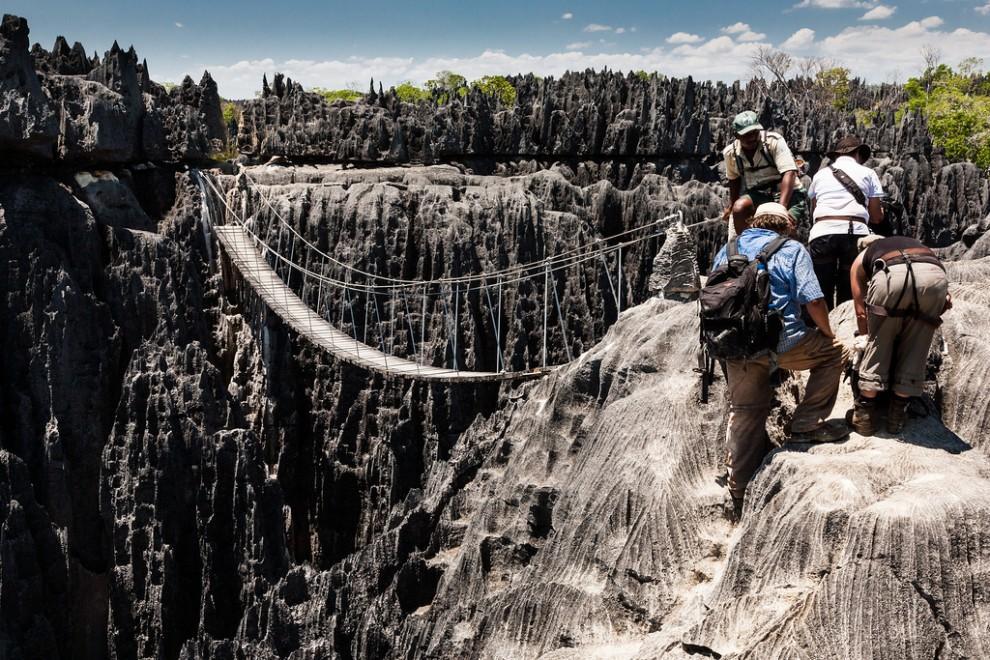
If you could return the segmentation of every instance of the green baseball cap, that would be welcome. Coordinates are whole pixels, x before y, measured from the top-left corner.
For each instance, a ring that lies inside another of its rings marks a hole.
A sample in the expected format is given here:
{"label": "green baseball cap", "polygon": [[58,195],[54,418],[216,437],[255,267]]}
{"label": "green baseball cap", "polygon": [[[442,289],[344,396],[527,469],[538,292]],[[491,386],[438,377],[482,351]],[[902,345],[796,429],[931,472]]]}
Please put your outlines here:
{"label": "green baseball cap", "polygon": [[757,130],[763,130],[764,127],[759,123],[759,119],[757,115],[754,111],[743,111],[735,116],[732,125],[733,130],[736,135],[742,135]]}

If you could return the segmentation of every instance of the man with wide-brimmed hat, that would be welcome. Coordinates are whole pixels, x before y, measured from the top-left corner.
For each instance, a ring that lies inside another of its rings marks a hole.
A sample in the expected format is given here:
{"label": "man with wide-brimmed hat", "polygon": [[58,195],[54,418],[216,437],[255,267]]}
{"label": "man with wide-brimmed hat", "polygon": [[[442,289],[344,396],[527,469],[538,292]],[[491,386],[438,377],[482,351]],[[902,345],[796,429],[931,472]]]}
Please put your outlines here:
{"label": "man with wide-brimmed hat", "polygon": [[730,204],[725,212],[726,218],[731,214],[737,235],[743,231],[759,205],[769,202],[778,202],[788,209],[796,224],[800,224],[806,213],[806,197],[798,173],[798,168],[790,149],[781,135],[775,132],[765,130],[754,111],[745,111],[736,115],[732,123],[732,127],[735,138],[723,151],[726,174],[729,184]]}
{"label": "man with wide-brimmed hat", "polygon": [[[795,371],[810,371],[806,386],[792,418],[790,440],[794,442],[823,442],[839,440],[848,436],[849,430],[843,420],[828,420],[836,401],[840,378],[849,357],[849,350],[836,339],[831,329],[827,310],[807,251],[797,240],[790,240],[779,246],[767,260],[769,279],[769,306],[780,321],[780,335],[772,355],[768,353],[745,359],[726,360],[726,368],[730,402],[730,416],[727,436],[730,490],[736,515],[740,513],[746,486],[772,448],[766,429],[773,390],[770,374],[775,367]],[[787,208],[777,203],[767,203],[758,207],[749,227],[733,240],[735,250],[751,260],[782,235],[789,236],[794,232],[793,218]],[[713,270],[727,262],[729,251],[727,245],[717,254],[712,266]],[[802,319],[802,310],[809,315],[817,327],[809,328]]]}
{"label": "man with wide-brimmed hat", "polygon": [[821,285],[829,309],[851,298],[849,272],[857,253],[857,240],[867,234],[883,220],[882,197],[884,193],[879,178],[874,170],[865,166],[871,155],[871,149],[856,136],[848,135],[839,140],[828,155],[832,163],[817,172],[808,191],[814,222],[809,237],[809,249],[813,259],[815,271]]}

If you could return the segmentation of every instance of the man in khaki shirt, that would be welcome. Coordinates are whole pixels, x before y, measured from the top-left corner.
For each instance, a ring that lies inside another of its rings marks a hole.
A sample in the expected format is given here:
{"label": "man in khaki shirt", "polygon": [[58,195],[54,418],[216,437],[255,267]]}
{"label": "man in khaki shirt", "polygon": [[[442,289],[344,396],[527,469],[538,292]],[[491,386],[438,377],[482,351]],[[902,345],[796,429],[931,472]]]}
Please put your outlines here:
{"label": "man in khaki shirt", "polygon": [[798,226],[806,213],[806,195],[798,176],[798,169],[793,156],[783,137],[775,132],[764,130],[755,112],[746,110],[734,117],[733,128],[736,138],[723,152],[730,193],[730,204],[725,213],[726,218],[731,214],[737,235],[743,231],[759,205],[769,202],[777,202],[786,207]]}

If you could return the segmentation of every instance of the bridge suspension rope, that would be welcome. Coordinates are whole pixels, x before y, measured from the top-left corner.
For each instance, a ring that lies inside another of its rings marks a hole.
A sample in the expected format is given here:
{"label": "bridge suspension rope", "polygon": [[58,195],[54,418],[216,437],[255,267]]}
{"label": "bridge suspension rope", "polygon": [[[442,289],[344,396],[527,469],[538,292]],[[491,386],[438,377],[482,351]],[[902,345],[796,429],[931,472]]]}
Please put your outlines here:
{"label": "bridge suspension rope", "polygon": [[[623,306],[623,250],[663,235],[674,223],[688,228],[714,222],[710,220],[684,225],[682,211],[545,258],[492,271],[422,280],[403,279],[372,272],[347,263],[322,250],[288,222],[268,196],[243,172],[244,193],[239,214],[211,177],[194,170],[194,176],[204,196],[203,213],[209,212],[205,199],[208,189],[231,221],[214,228],[221,242],[262,300],[300,332],[342,358],[385,373],[411,378],[446,380],[507,380],[538,375],[549,370],[549,307],[553,305],[567,362],[574,361],[573,341],[582,341],[582,336],[572,337],[568,327],[568,317],[559,291],[558,274],[583,264],[601,262],[617,317]],[[542,278],[542,339],[540,343],[540,370],[507,371],[503,343],[503,289]],[[489,312],[474,323],[489,319],[494,340],[494,372],[464,371],[461,362],[461,297],[468,301],[474,293],[479,312],[485,302]],[[452,369],[434,366],[438,336],[427,342],[428,319],[439,313]],[[256,193],[275,221],[265,228],[260,214],[247,215],[249,199]],[[420,297],[418,342],[410,300]],[[396,356],[396,334],[405,325],[405,350]],[[339,331],[332,326],[334,297],[339,298]],[[611,277],[609,262],[615,254],[616,281]],[[261,273],[267,267],[282,284]],[[377,348],[368,344],[370,327]],[[243,246],[251,244],[256,255],[252,257]],[[439,297],[440,310],[429,303]],[[363,312],[363,323],[355,314],[355,308]],[[413,361],[400,355],[414,356]]]}

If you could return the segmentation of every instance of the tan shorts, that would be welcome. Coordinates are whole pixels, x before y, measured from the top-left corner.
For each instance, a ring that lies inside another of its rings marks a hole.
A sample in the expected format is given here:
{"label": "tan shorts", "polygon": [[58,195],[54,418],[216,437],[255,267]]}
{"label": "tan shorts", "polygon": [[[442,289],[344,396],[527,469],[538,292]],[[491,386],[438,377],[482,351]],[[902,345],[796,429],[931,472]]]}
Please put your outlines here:
{"label": "tan shorts", "polygon": [[[908,317],[884,317],[868,314],[869,340],[859,368],[860,389],[868,391],[881,391],[893,388],[897,393],[907,396],[918,396],[922,394],[926,378],[927,360],[935,328],[932,324]],[[907,264],[900,264],[874,274],[869,283],[865,302],[891,309],[908,309],[915,304]],[[948,286],[945,272],[935,264],[912,264],[920,311],[927,316],[938,319],[944,308]]]}

